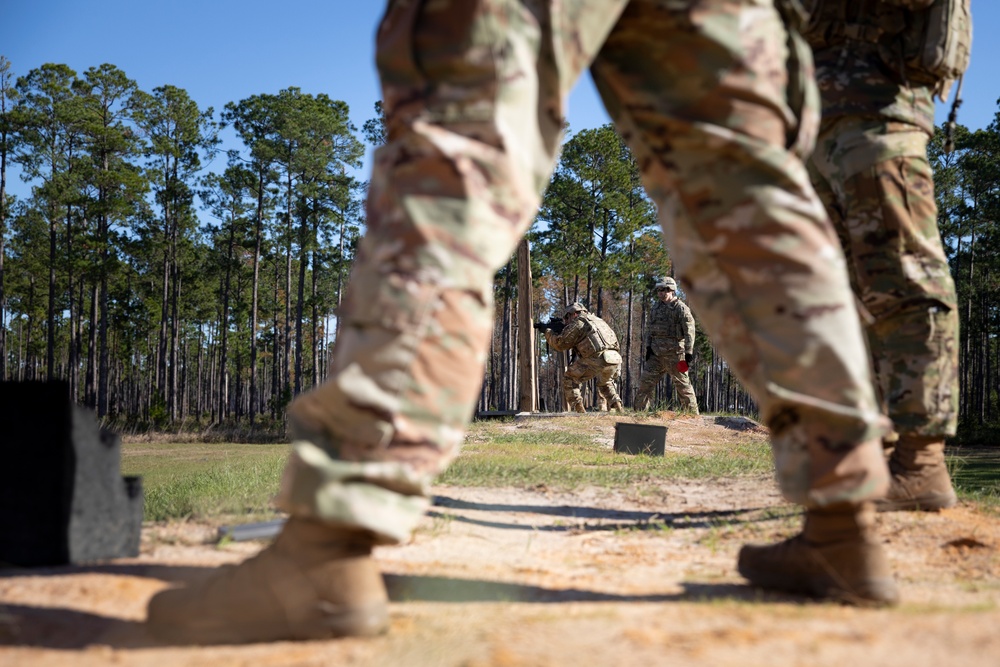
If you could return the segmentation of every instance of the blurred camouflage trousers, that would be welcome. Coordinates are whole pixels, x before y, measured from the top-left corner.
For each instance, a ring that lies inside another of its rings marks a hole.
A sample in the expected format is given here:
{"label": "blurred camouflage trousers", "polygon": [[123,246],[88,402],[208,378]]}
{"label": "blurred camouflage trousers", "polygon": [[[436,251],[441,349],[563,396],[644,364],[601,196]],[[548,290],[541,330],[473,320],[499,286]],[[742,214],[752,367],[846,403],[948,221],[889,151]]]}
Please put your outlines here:
{"label": "blurred camouflage trousers", "polygon": [[635,409],[640,410],[647,409],[654,394],[656,386],[664,375],[670,375],[682,409],[697,414],[699,413],[697,399],[688,373],[679,371],[677,367],[678,362],[684,359],[684,354],[674,355],[661,355],[653,354],[645,362],[645,366],[640,375],[638,388],[634,405]]}
{"label": "blurred camouflage trousers", "polygon": [[384,543],[406,539],[426,508],[429,483],[456,456],[479,395],[491,329],[493,274],[509,257],[532,220],[557,158],[568,91],[588,65],[613,119],[638,160],[647,190],[657,203],[678,275],[713,340],[755,396],[772,431],[778,478],[787,498],[813,506],[878,497],[889,482],[879,439],[888,426],[875,401],[863,336],[836,236],[811,186],[801,157],[812,148],[817,124],[808,46],[785,38],[784,24],[771,0],[479,0],[391,1],[378,33],[378,57],[389,139],[377,152],[368,199],[368,225],[345,297],[329,381],[291,404],[288,418],[294,442],[278,502],[291,513],[369,529]]}
{"label": "blurred camouflage trousers", "polygon": [[619,408],[622,402],[613,383],[619,372],[622,361],[621,355],[615,350],[606,350],[595,356],[588,358],[579,357],[567,368],[564,378],[564,398],[569,410],[573,411],[584,412],[585,408],[580,388],[584,383],[592,378],[597,378],[597,388],[603,408]]}
{"label": "blurred camouflage trousers", "polygon": [[853,287],[868,315],[867,329],[880,396],[899,434],[948,437],[956,433],[958,405],[958,318],[955,288],[939,234],[932,172],[926,157],[928,135],[916,125],[850,114],[824,126],[810,166],[814,182],[840,236],[847,258]]}

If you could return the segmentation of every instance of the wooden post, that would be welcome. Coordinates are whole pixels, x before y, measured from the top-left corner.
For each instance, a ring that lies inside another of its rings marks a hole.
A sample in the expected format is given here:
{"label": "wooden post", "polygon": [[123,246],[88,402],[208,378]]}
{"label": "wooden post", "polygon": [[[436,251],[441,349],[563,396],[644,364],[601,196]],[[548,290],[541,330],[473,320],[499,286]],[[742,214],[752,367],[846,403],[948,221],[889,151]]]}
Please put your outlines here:
{"label": "wooden post", "polygon": [[532,286],[529,242],[523,237],[517,249],[518,283],[518,310],[517,314],[518,328],[518,359],[520,383],[519,392],[519,410],[523,412],[537,412],[537,388],[535,360],[534,330],[532,324]]}

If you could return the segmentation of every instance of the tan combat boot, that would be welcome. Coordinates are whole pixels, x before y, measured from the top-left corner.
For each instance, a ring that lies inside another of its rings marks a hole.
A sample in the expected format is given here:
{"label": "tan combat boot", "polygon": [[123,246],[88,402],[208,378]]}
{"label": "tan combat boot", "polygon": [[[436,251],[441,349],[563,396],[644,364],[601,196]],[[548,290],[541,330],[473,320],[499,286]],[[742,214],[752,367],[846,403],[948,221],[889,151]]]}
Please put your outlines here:
{"label": "tan combat boot", "polygon": [[156,594],[149,603],[147,624],[152,634],[160,640],[194,644],[221,644],[333,638],[347,636],[369,636],[382,633],[388,626],[387,594],[382,577],[371,556],[372,540],[367,533],[339,530],[321,522],[291,517],[274,543],[256,556],[238,565],[220,568],[186,587],[169,589]]}
{"label": "tan combat boot", "polygon": [[945,461],[944,452],[945,443],[941,437],[902,435],[895,444],[889,460],[889,467],[892,478],[889,490],[885,498],[876,502],[878,511],[935,511],[954,506],[957,502],[957,496],[952,485]]}
{"label": "tan combat boot", "polygon": [[860,507],[852,506],[807,510],[803,532],[785,541],[768,546],[746,545],[739,551],[738,570],[753,586],[863,606],[891,606],[898,602],[898,592],[883,549],[874,531],[874,509],[869,502]]}

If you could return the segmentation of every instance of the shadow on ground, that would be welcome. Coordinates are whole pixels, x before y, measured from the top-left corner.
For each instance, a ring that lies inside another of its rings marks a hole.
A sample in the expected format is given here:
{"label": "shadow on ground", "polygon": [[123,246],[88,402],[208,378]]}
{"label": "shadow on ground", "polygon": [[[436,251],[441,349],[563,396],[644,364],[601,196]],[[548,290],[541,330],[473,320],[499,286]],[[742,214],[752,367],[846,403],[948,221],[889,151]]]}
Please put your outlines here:
{"label": "shadow on ground", "polygon": [[678,513],[668,513],[637,511],[627,511],[578,506],[516,505],[471,502],[444,496],[435,496],[433,504],[437,507],[463,510],[545,515],[577,520],[574,524],[546,525],[485,521],[449,513],[430,511],[427,516],[501,529],[553,532],[644,530],[705,528],[733,523],[746,523],[783,518],[801,513],[797,508],[769,507]]}
{"label": "shadow on ground", "polygon": [[[617,595],[579,589],[558,589],[499,582],[451,578],[387,574],[383,577],[393,603],[428,602],[460,604],[490,602],[548,604],[577,603],[674,603],[720,601],[763,601],[786,602],[797,598],[761,592],[746,585],[687,583],[681,593],[642,595]],[[59,650],[75,650],[97,644],[118,648],[139,648],[162,645],[147,634],[144,623],[59,607],[38,607],[8,604],[0,606],[0,645],[37,647]],[[131,575],[147,576],[149,567],[131,568]],[[129,575],[130,567],[124,566],[114,571]],[[206,570],[211,568],[186,568]]]}

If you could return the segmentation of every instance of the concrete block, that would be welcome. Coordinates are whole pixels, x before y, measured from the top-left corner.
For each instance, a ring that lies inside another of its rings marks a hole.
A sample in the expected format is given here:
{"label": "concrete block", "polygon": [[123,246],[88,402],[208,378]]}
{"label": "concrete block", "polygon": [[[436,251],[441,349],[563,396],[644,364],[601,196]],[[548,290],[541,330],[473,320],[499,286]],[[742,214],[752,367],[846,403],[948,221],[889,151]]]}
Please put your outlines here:
{"label": "concrete block", "polygon": [[93,412],[70,401],[67,382],[0,382],[0,522],[0,563],[25,567],[76,564],[138,555],[143,509],[141,478],[120,475],[121,448],[119,436],[100,427]]}

